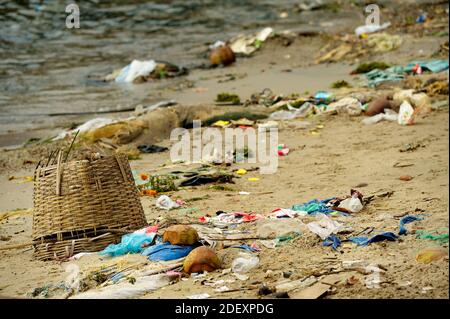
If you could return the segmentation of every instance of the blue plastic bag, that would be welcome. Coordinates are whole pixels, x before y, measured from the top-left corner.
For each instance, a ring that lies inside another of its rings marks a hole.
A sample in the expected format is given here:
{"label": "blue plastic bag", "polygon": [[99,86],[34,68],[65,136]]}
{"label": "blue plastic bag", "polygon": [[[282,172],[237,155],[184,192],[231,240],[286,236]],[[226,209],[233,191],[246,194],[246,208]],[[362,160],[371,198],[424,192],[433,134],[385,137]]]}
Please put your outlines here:
{"label": "blue plastic bag", "polygon": [[119,256],[131,253],[138,253],[143,250],[142,245],[146,244],[151,245],[155,239],[156,233],[146,234],[142,234],[130,233],[132,234],[127,234],[122,237],[121,243],[117,244],[111,244],[98,254],[102,255]]}
{"label": "blue plastic bag", "polygon": [[400,220],[400,226],[399,235],[403,235],[407,233],[407,229],[403,226],[405,225],[412,222],[420,220],[424,219],[423,218],[418,216],[412,216],[409,215],[404,217]]}
{"label": "blue plastic bag", "polygon": [[168,242],[166,242],[149,247],[142,252],[142,255],[147,256],[149,260],[154,261],[167,261],[181,258],[186,256],[197,246],[184,246],[172,245]]}

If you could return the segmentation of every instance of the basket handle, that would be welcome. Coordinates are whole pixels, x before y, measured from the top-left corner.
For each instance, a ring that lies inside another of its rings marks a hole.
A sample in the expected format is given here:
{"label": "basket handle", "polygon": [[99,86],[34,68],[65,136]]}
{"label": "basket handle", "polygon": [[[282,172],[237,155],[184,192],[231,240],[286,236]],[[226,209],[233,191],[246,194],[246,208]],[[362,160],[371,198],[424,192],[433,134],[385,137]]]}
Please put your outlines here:
{"label": "basket handle", "polygon": [[117,155],[114,155],[115,158],[117,162],[123,177],[125,183],[127,180],[127,176],[120,160]]}
{"label": "basket handle", "polygon": [[57,167],[56,186],[56,195],[59,196],[61,195],[61,186],[62,168],[62,156],[63,154],[61,150],[59,151],[57,162]]}

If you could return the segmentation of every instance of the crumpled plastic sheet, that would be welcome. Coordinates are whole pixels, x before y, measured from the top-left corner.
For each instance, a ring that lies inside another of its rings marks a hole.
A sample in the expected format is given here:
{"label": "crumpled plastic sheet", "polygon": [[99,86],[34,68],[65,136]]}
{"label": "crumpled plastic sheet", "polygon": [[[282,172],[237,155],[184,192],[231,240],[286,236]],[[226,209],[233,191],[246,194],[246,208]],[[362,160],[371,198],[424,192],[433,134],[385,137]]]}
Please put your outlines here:
{"label": "crumpled plastic sheet", "polygon": [[250,245],[244,244],[240,245],[230,246],[230,248],[238,248],[246,250],[252,252],[258,252],[262,250],[258,247],[254,245],[248,246]]}
{"label": "crumpled plastic sheet", "polygon": [[396,66],[383,70],[375,69],[365,74],[366,78],[368,79],[368,83],[369,87],[375,87],[384,82],[389,81],[399,81],[404,79],[405,77],[403,74],[403,68],[401,67]]}
{"label": "crumpled plastic sheet", "polygon": [[422,239],[429,239],[434,240],[441,244],[448,243],[449,241],[449,234],[437,234],[435,235],[425,231],[419,230],[416,232],[417,238]]}
{"label": "crumpled plastic sheet", "polygon": [[339,214],[343,216],[349,216],[349,214],[342,212],[336,211],[332,209],[327,205],[330,201],[335,199],[335,197],[323,200],[314,199],[310,201],[303,204],[297,204],[292,206],[292,210],[295,211],[305,211],[310,215],[314,215],[318,213],[322,213],[326,214],[335,213]]}
{"label": "crumpled plastic sheet", "polygon": [[446,70],[449,68],[449,64],[448,60],[435,60],[431,61],[413,61],[407,64],[405,67],[401,66],[397,66],[391,67],[385,70],[381,70],[377,69],[371,71],[365,74],[366,78],[368,79],[368,83],[370,87],[375,87],[383,82],[388,81],[398,81],[404,79],[404,74],[413,72],[414,67],[418,64],[420,65],[422,69],[428,70],[434,73],[438,73]]}
{"label": "crumpled plastic sheet", "polygon": [[341,246],[341,242],[339,238],[335,235],[331,235],[327,237],[323,243],[323,246],[333,246],[331,247],[335,250],[337,250],[338,247]]}
{"label": "crumpled plastic sheet", "polygon": [[170,243],[166,242],[149,247],[145,249],[142,253],[142,255],[147,256],[149,260],[154,261],[166,261],[178,259],[186,256],[197,246],[191,245],[193,246],[185,246],[171,245]]}
{"label": "crumpled plastic sheet", "polygon": [[[383,240],[395,241],[398,237],[397,235],[391,232],[386,232],[379,234],[372,237],[370,239],[366,237],[353,237],[348,239],[360,246],[365,246],[370,244],[374,242],[385,241]],[[416,221],[423,220],[423,217],[410,215],[407,215],[400,220],[399,232],[398,235],[404,235],[407,233],[407,229],[405,227],[406,224]]]}
{"label": "crumpled plastic sheet", "polygon": [[420,65],[422,69],[425,69],[430,71],[434,73],[438,73],[447,70],[449,67],[449,61],[447,60],[434,60],[432,61],[413,61],[409,63],[405,66],[404,71],[408,73],[413,71],[413,68],[418,64]]}
{"label": "crumpled plastic sheet", "polygon": [[262,215],[250,213],[236,212],[232,212],[234,213],[222,213],[217,216],[209,218],[210,217],[202,217],[200,218],[200,222],[211,222],[214,224],[239,224],[245,222],[249,222],[264,218]]}
{"label": "crumpled plastic sheet", "polygon": [[391,232],[385,232],[374,236],[370,238],[364,237],[355,237],[349,238],[349,240],[355,243],[359,246],[366,246],[372,243],[386,240],[391,241],[395,241],[398,237],[398,236]]}
{"label": "crumpled plastic sheet", "polygon": [[143,250],[142,245],[145,244],[151,245],[154,241],[157,233],[144,234],[134,233],[130,233],[132,234],[127,234],[122,237],[121,243],[117,244],[110,244],[102,251],[98,253],[101,255],[119,256],[131,253],[138,253]]}
{"label": "crumpled plastic sheet", "polygon": [[325,214],[318,214],[317,217],[317,221],[308,223],[307,227],[310,231],[314,233],[320,237],[324,240],[328,237],[333,234],[335,234],[340,231],[343,227],[341,224],[336,221],[332,220],[330,217]]}

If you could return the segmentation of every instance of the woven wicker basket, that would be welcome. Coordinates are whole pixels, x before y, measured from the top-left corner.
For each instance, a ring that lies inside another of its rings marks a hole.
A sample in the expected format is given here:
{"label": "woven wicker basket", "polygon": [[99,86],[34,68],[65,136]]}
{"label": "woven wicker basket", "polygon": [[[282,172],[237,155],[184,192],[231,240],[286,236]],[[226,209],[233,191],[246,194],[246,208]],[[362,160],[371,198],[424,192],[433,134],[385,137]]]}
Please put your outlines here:
{"label": "woven wicker basket", "polygon": [[36,258],[42,260],[65,258],[82,251],[99,251],[111,243],[117,242],[123,232],[139,229],[146,225],[146,220],[128,161],[123,155],[110,156],[91,161],[85,160],[62,163],[61,152],[57,164],[36,169],[35,173],[34,192],[33,240]]}

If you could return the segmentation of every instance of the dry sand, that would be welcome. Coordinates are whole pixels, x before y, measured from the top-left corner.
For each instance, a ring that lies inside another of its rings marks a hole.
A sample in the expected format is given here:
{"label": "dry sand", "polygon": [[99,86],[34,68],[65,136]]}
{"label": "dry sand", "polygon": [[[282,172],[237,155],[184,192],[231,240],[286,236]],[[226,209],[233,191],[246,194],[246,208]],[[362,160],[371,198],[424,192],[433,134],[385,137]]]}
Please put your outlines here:
{"label": "dry sand", "polygon": [[[319,134],[312,134],[310,129],[291,129],[296,121],[282,122],[278,140],[292,148],[288,156],[280,157],[277,174],[262,175],[255,171],[236,179],[236,183],[231,185],[232,191],[211,190],[208,185],[181,190],[172,194],[173,198],[187,199],[209,195],[209,198],[193,202],[187,206],[197,209],[192,213],[181,213],[177,210],[167,212],[156,209],[153,197],[143,197],[142,202],[147,219],[151,223],[161,217],[183,220],[195,220],[207,214],[214,215],[216,211],[250,211],[266,215],[276,208],[285,208],[317,198],[321,199],[349,194],[350,188],[356,187],[366,196],[392,192],[392,196],[378,197],[366,206],[363,211],[351,217],[340,217],[336,219],[353,228],[356,234],[370,226],[379,231],[397,231],[400,217],[406,214],[423,214],[426,219],[408,225],[409,233],[394,242],[384,242],[364,247],[346,243],[336,252],[329,247],[322,247],[319,237],[307,233],[274,249],[262,248],[259,265],[246,281],[236,281],[226,285],[232,289],[245,288],[246,290],[223,293],[215,292],[213,288],[191,280],[181,281],[144,296],[146,298],[184,298],[192,294],[207,293],[216,298],[256,298],[258,290],[253,287],[262,283],[272,285],[282,278],[282,272],[292,272],[291,279],[300,279],[313,274],[320,279],[344,261],[360,260],[379,265],[386,270],[382,274],[380,288],[368,289],[365,284],[367,276],[355,271],[340,272],[341,280],[324,298],[448,298],[449,280],[448,256],[438,261],[421,265],[414,258],[423,248],[439,246],[435,241],[416,239],[415,230],[448,232],[449,223],[448,208],[448,98],[447,106],[418,119],[414,126],[401,126],[392,122],[383,122],[368,127],[361,123],[362,117],[334,116],[318,116],[306,119]],[[173,97],[182,103],[210,103],[218,92],[237,92],[244,99],[267,87],[278,93],[290,94],[321,89],[328,90],[332,82],[344,78],[357,85],[357,81],[348,75],[354,66],[347,63],[314,66],[312,53],[324,44],[321,38],[304,38],[286,48],[270,44],[250,59],[241,59],[230,68],[193,72],[189,78],[175,81],[194,81],[196,87],[162,91],[161,97]],[[31,247],[1,250],[5,246],[29,242],[31,238],[32,213],[28,210],[0,220],[0,295],[23,297],[35,288],[62,281],[67,276],[62,263],[33,261]],[[31,175],[34,164],[22,164],[25,159],[35,160],[39,158],[36,153],[18,150],[1,153],[3,169],[0,178],[0,211],[32,208],[32,184],[19,178],[8,180],[11,175],[18,177]],[[442,38],[405,36],[406,44],[396,51],[371,57],[371,59],[400,63],[429,56],[439,48]],[[131,162],[132,168],[142,172],[155,171],[170,160],[167,153],[142,155],[142,159]],[[103,263],[98,257],[89,256],[79,260],[80,267],[99,266]],[[207,278],[230,279],[234,276],[218,271],[208,274]],[[400,152],[406,145],[419,142],[421,146],[410,152]],[[344,283],[350,275],[358,279],[352,286]],[[219,83],[231,73],[237,75],[235,80]],[[413,179],[407,182],[399,180],[400,175],[412,175]],[[160,140],[161,145],[170,147],[170,140]],[[249,182],[247,177],[260,177],[258,182]],[[234,164],[232,168],[253,166],[248,164]],[[405,167],[395,167],[395,163],[412,164]],[[248,196],[238,195],[239,191],[251,192]],[[135,256],[136,260],[145,260],[143,256]],[[448,251],[448,243],[442,247]]]}

